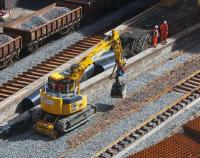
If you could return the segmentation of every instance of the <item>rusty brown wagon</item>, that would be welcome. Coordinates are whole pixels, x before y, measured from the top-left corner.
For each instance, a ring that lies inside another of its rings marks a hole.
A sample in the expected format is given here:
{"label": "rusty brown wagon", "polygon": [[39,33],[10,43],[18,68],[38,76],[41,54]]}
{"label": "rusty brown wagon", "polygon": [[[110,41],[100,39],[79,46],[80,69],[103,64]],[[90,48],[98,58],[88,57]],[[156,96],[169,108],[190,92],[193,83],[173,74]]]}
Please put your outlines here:
{"label": "rusty brown wagon", "polygon": [[112,8],[121,5],[119,4],[123,4],[127,2],[129,0],[122,0],[124,1],[120,0],[64,0],[65,4],[71,4],[79,6],[81,6],[83,10],[83,19],[86,20],[90,20],[94,18],[99,14],[102,14],[104,9],[107,9],[112,7]]}
{"label": "rusty brown wagon", "polygon": [[18,35],[10,34],[8,34],[8,35],[13,38],[9,41],[1,45],[0,46],[0,69],[1,69],[7,66],[12,63],[14,62],[12,61],[19,59],[20,51],[22,47],[22,37]]}
{"label": "rusty brown wagon", "polygon": [[[10,33],[21,35],[23,40],[22,44],[23,48],[26,48],[31,52],[38,48],[38,46],[42,44],[45,40],[47,38],[58,33],[66,34],[72,31],[79,26],[80,21],[82,17],[82,8],[78,6],[71,5],[62,3],[55,3],[39,10],[36,12],[32,14],[18,19],[14,21],[9,23],[3,27],[3,30],[5,34]],[[48,21],[42,25],[39,26],[29,30],[25,30],[18,28],[18,26],[32,18],[36,16],[40,16],[42,15],[54,7],[65,7],[70,9],[70,11],[57,18]]]}

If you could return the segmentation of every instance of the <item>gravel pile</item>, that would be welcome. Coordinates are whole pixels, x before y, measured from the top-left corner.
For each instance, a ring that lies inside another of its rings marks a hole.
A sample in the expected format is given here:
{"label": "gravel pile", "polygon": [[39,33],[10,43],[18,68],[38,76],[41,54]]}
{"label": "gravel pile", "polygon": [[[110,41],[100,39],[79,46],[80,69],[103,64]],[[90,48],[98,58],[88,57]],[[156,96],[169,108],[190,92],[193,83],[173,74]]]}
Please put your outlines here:
{"label": "gravel pile", "polygon": [[0,45],[2,45],[12,40],[13,38],[7,35],[1,34],[0,35]]}
{"label": "gravel pile", "polygon": [[29,20],[25,22],[18,26],[16,26],[20,29],[26,30],[30,30],[38,27],[39,26],[40,26],[46,23],[47,21],[44,17],[40,16],[35,16],[33,17]]}
{"label": "gravel pile", "polygon": [[52,20],[57,18],[69,12],[71,10],[65,7],[56,7],[51,9],[50,10],[42,15],[46,20]]}
{"label": "gravel pile", "polygon": [[56,8],[52,8],[47,12],[42,15],[38,16],[35,16],[31,18],[31,19],[25,22],[18,26],[17,27],[17,28],[25,30],[30,30],[38,27],[46,23],[51,20],[55,19],[69,12],[70,10],[70,9],[63,7],[54,7]]}

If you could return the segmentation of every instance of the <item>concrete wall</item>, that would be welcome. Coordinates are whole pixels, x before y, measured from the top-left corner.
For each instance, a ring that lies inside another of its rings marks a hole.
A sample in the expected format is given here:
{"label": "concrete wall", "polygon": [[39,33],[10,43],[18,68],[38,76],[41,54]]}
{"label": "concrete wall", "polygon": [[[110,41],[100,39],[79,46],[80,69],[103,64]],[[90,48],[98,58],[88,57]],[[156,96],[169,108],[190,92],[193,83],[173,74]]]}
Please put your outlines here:
{"label": "concrete wall", "polygon": [[[195,26],[188,29],[169,39],[168,38],[168,43],[164,46],[159,44],[158,48],[151,48],[127,60],[126,68],[126,72],[129,73],[135,73],[139,70],[144,72],[145,66],[146,64],[159,55],[164,54],[166,54],[172,51],[179,49],[189,41],[193,41],[195,39],[200,38],[200,23],[196,25]],[[93,96],[95,92],[105,88],[109,91],[110,91],[114,80],[110,80],[109,77],[112,72],[112,69],[104,72],[86,81],[81,84],[82,93],[89,96],[89,97]]]}

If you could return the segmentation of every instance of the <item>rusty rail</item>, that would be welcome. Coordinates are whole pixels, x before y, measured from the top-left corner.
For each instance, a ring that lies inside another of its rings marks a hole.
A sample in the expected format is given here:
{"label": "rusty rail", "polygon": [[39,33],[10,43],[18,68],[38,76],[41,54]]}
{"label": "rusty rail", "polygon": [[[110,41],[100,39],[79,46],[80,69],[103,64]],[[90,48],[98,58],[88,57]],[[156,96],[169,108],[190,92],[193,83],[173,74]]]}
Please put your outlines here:
{"label": "rusty rail", "polygon": [[97,35],[93,35],[86,37],[82,39],[78,42],[64,50],[51,57],[45,61],[43,61],[30,69],[27,70],[29,71],[24,72],[11,80],[9,80],[5,83],[2,84],[0,88],[0,102],[7,98],[11,95],[15,94],[15,93],[31,83],[53,70],[60,66],[68,61],[86,50],[91,47],[97,44],[100,40],[104,38],[104,34],[99,34]]}
{"label": "rusty rail", "polygon": [[164,122],[172,116],[184,108],[200,96],[200,70],[198,70],[191,75],[185,79],[181,81],[168,92],[175,91],[180,92],[184,94],[178,99],[160,111],[143,122],[139,125],[123,135],[113,142],[95,154],[94,157],[102,158],[106,158],[113,157],[117,155],[135,142]]}

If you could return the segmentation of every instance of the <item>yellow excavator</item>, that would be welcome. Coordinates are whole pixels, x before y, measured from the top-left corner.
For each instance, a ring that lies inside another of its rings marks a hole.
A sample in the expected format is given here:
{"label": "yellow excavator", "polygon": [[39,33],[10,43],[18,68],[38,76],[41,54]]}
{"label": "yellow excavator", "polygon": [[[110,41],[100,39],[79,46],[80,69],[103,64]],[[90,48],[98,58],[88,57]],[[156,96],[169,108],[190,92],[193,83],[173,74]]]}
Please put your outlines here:
{"label": "yellow excavator", "polygon": [[86,95],[81,95],[80,90],[80,82],[83,75],[85,71],[90,65],[94,64],[95,59],[99,58],[103,54],[109,50],[113,49],[115,56],[115,66],[113,70],[114,73],[116,66],[117,68],[115,77],[115,81],[112,87],[111,93],[111,97],[117,98],[123,98],[125,94],[125,85],[119,81],[119,77],[124,75],[124,68],[125,64],[119,32],[112,30],[112,33],[103,40],[101,41],[89,51],[87,56],[82,59],[79,63],[72,66],[68,72],[59,73],[59,72],[54,73],[48,77],[48,81],[44,88],[40,90],[41,105],[41,109],[44,111],[42,119],[38,120],[35,124],[35,130],[40,133],[49,136],[53,138],[57,138],[61,133],[70,131],[80,125],[86,122],[92,115],[96,113],[96,107],[92,105],[88,105]]}

